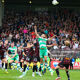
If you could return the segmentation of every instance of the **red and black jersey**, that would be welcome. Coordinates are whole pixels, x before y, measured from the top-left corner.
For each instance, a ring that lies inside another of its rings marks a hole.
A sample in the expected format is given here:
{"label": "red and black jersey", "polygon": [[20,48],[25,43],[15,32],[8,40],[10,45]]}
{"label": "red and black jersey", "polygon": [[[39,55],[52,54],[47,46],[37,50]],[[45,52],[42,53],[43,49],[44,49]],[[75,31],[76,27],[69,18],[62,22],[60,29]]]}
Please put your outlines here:
{"label": "red and black jersey", "polygon": [[23,51],[21,50],[19,51],[18,49],[18,54],[19,56],[23,56]]}
{"label": "red and black jersey", "polygon": [[28,55],[29,55],[30,48],[29,50],[29,48],[25,48],[24,51],[25,54]]}
{"label": "red and black jersey", "polygon": [[4,45],[3,45],[1,46],[3,51],[6,52],[8,48],[7,44],[6,46]]}
{"label": "red and black jersey", "polygon": [[28,56],[33,56],[34,52],[33,48],[32,47],[30,48],[26,48],[24,49],[24,53]]}
{"label": "red and black jersey", "polygon": [[35,49],[34,53],[35,51],[34,55],[35,57],[39,57],[39,43],[38,42],[34,44]]}
{"label": "red and black jersey", "polygon": [[3,53],[2,46],[0,46],[0,55],[4,54]]}
{"label": "red and black jersey", "polygon": [[0,58],[3,59],[4,59],[6,54],[5,53],[7,50],[7,46],[2,45],[1,47],[0,45]]}
{"label": "red and black jersey", "polygon": [[20,61],[23,57],[23,51],[21,49],[19,52],[18,50],[19,59]]}
{"label": "red and black jersey", "polygon": [[0,54],[4,54],[4,52],[6,52],[8,48],[6,48],[8,47],[3,45],[1,46],[0,47]]}
{"label": "red and black jersey", "polygon": [[69,68],[70,62],[70,58],[63,58],[63,60],[57,65],[61,67],[61,68],[65,67],[67,70]]}
{"label": "red and black jersey", "polygon": [[63,64],[70,64],[70,58],[66,58],[68,57],[64,58],[63,59]]}

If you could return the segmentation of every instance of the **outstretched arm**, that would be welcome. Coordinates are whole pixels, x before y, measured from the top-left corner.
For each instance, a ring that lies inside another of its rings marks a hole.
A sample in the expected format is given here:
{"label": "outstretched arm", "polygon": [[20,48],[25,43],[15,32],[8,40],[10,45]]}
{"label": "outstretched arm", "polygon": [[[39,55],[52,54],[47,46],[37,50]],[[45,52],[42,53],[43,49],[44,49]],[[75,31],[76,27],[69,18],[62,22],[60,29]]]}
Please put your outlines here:
{"label": "outstretched arm", "polygon": [[25,48],[30,48],[34,46],[32,43],[30,46],[24,47]]}
{"label": "outstretched arm", "polygon": [[45,45],[48,47],[52,47],[54,45]]}
{"label": "outstretched arm", "polygon": [[40,37],[38,33],[37,32],[37,26],[34,26],[36,36],[39,38]]}
{"label": "outstretched arm", "polygon": [[54,45],[56,44],[53,44],[49,45],[45,45],[48,47],[56,46]]}
{"label": "outstretched arm", "polygon": [[47,40],[49,40],[49,41],[53,39],[56,35],[55,35]]}

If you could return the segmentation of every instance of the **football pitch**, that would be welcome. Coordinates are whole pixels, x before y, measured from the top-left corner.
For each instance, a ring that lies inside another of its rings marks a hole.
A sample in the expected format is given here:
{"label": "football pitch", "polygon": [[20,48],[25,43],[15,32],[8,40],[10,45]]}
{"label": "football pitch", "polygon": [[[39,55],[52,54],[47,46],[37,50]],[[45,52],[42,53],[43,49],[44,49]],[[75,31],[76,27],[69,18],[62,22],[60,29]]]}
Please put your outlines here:
{"label": "football pitch", "polygon": [[[55,80],[56,76],[57,78],[56,72],[54,72],[53,76],[51,76],[49,71],[47,69],[47,71],[41,78],[39,75],[35,74],[35,77],[32,77],[32,70],[30,70],[25,74],[27,75],[22,78],[18,78],[22,73],[16,70],[8,70],[9,73],[7,75],[4,70],[0,69],[0,80]],[[70,80],[80,80],[80,70],[71,70],[69,71],[70,75]],[[67,76],[65,74],[67,73],[63,70],[60,70],[61,80],[67,80]]]}

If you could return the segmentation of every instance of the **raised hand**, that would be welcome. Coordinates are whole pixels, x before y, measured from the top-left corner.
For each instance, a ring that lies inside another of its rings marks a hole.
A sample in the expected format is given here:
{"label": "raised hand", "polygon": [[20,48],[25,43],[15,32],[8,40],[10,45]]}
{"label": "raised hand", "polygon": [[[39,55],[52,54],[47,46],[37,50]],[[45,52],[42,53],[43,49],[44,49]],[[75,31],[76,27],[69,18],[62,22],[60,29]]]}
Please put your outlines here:
{"label": "raised hand", "polygon": [[37,26],[34,26],[35,29],[37,29]]}

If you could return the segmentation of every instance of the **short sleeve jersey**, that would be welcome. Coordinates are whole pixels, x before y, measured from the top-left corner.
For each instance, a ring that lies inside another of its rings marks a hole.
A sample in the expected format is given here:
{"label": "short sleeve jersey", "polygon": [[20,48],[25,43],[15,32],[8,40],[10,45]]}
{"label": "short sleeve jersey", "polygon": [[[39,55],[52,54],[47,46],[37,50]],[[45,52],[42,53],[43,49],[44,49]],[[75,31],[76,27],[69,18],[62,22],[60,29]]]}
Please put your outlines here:
{"label": "short sleeve jersey", "polygon": [[70,59],[66,57],[67,58],[63,58],[63,64],[70,64]]}
{"label": "short sleeve jersey", "polygon": [[40,49],[43,48],[43,49],[47,49],[46,44],[46,43],[48,39],[39,37],[38,40]]}
{"label": "short sleeve jersey", "polygon": [[18,54],[19,56],[23,56],[23,49],[19,51],[18,49]]}
{"label": "short sleeve jersey", "polygon": [[14,55],[15,53],[16,51],[17,53],[17,47],[13,46],[15,47],[9,47],[8,50],[10,53],[8,54]]}

